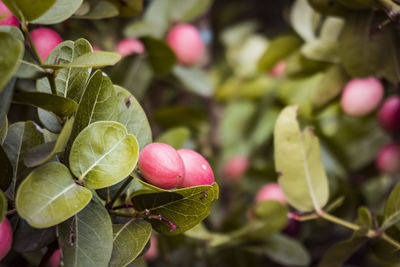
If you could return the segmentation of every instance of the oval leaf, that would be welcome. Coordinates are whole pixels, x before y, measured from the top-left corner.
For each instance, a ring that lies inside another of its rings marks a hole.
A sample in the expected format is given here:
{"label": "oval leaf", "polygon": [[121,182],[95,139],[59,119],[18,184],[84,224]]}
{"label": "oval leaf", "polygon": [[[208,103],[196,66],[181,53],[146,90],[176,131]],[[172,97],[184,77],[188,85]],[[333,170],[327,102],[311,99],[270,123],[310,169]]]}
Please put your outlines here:
{"label": "oval leaf", "polygon": [[396,186],[392,191],[385,205],[384,212],[384,219],[382,223],[382,225],[380,229],[383,231],[400,222],[400,183],[396,185]]}
{"label": "oval leaf", "polygon": [[210,80],[206,73],[202,70],[197,68],[186,68],[178,65],[173,68],[173,73],[178,79],[182,84],[187,91],[206,97],[210,97],[214,93],[214,89]]}
{"label": "oval leaf", "polygon": [[22,42],[11,34],[12,33],[4,32],[0,31],[0,48],[1,46],[0,55],[0,92],[2,91],[16,71],[17,71],[24,52],[24,46]]}
{"label": "oval leaf", "polygon": [[126,128],[122,124],[115,122],[103,121],[91,124],[78,135],[72,146],[69,159],[71,170],[76,177],[88,188],[98,189],[110,186],[119,182],[129,175],[135,169],[139,154],[139,146],[135,137],[127,132]]}
{"label": "oval leaf", "polygon": [[81,6],[83,0],[56,0],[55,4],[46,12],[37,19],[33,20],[32,23],[41,24],[56,24],[61,22],[67,19],[75,13],[77,9]]}
{"label": "oval leaf", "polygon": [[19,215],[26,220],[31,226],[38,228],[44,228],[52,226],[64,221],[83,209],[89,202],[92,196],[90,190],[76,184],[67,167],[58,162],[52,162],[41,166],[32,171],[21,184],[17,191],[16,202],[16,207]]}
{"label": "oval leaf", "polygon": [[27,21],[31,21],[41,16],[55,4],[56,0],[37,1],[35,0],[2,0],[3,3],[7,5],[7,6],[12,12],[15,15],[21,19],[22,17],[26,19]]}
{"label": "oval leaf", "polygon": [[175,54],[171,48],[163,40],[150,37],[144,37],[141,39],[145,46],[146,50],[148,54],[150,64],[152,67],[155,73],[160,75],[164,75],[169,73],[176,62],[176,58]]}
{"label": "oval leaf", "polygon": [[74,59],[71,63],[65,64],[47,64],[42,66],[45,68],[59,69],[64,68],[99,68],[116,64],[121,59],[121,55],[119,53],[103,51],[95,51],[93,52],[87,53]]}

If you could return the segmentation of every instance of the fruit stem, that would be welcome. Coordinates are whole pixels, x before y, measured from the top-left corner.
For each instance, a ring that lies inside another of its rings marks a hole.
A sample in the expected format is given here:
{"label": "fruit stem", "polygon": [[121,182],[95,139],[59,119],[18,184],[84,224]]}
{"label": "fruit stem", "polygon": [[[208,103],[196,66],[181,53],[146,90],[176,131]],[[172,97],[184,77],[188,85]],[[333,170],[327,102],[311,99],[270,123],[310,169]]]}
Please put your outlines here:
{"label": "fruit stem", "polygon": [[133,179],[133,176],[128,176],[128,177],[125,181],[120,187],[116,193],[110,201],[110,202],[107,203],[105,207],[109,210],[111,209],[114,203]]}

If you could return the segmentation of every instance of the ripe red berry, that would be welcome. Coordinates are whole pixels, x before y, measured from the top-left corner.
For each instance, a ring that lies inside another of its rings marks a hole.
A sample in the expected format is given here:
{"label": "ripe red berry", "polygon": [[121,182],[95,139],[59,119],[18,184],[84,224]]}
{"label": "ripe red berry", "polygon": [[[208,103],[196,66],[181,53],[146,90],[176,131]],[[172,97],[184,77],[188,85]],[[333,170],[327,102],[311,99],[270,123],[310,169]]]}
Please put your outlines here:
{"label": "ripe red berry", "polygon": [[143,53],[145,49],[143,43],[138,40],[134,38],[127,38],[122,40],[117,44],[116,51],[118,53],[122,55],[120,56],[125,56],[136,53],[139,54]]}
{"label": "ripe red berry", "polygon": [[30,32],[32,40],[42,60],[45,61],[50,53],[56,46],[62,42],[62,40],[59,34],[53,30],[52,29],[44,28],[39,28],[34,30]]}
{"label": "ripe red berry", "polygon": [[396,96],[392,96],[385,100],[385,101],[380,109],[379,114],[378,116],[380,125],[388,132],[391,133],[400,133],[400,97]]}
{"label": "ripe red berry", "polygon": [[258,192],[255,199],[256,204],[257,204],[263,201],[267,201],[272,200],[281,202],[281,203],[286,205],[287,201],[285,196],[279,184],[277,183],[269,183],[261,187],[261,188]]}
{"label": "ripe red berry", "polygon": [[167,42],[172,49],[175,53],[179,62],[184,65],[188,65],[188,66],[196,64],[200,59],[203,53],[204,49],[204,44],[202,40],[201,36],[198,30],[194,26],[186,24],[179,24],[172,29],[168,34],[167,38]]}
{"label": "ripe red berry", "polygon": [[151,261],[158,257],[158,241],[156,236],[155,235],[151,235],[150,242],[150,246],[146,253],[142,256],[148,261]]}
{"label": "ripe red berry", "polygon": [[52,255],[50,259],[50,266],[53,267],[59,267],[60,265],[61,250],[59,249],[57,249]]}
{"label": "ripe red berry", "polygon": [[14,26],[18,27],[19,25],[18,19],[16,18],[2,1],[0,1],[0,25],[3,25]]}
{"label": "ripe red berry", "polygon": [[228,180],[238,180],[243,177],[243,175],[246,171],[248,169],[249,163],[248,158],[244,156],[240,155],[237,155],[230,158],[224,163],[222,173],[223,171],[223,177],[227,179]]}
{"label": "ripe red berry", "polygon": [[347,83],[343,91],[341,99],[341,104],[343,111],[347,114],[351,116],[362,116],[368,114],[377,108],[383,96],[384,91],[383,87],[381,83],[378,79],[371,77],[367,78],[361,79],[354,79]]}
{"label": "ripe red berry", "polygon": [[203,185],[210,185],[214,183],[214,176],[213,171],[207,160],[203,156],[196,152],[192,150],[188,149],[181,149],[177,151],[181,157],[183,161],[185,170],[185,175],[180,187],[184,188],[189,187]]}
{"label": "ripe red berry", "polygon": [[182,181],[185,173],[184,164],[181,158],[175,149],[171,146],[167,144],[161,143],[153,143],[148,145],[141,151],[138,162],[139,168],[144,178],[150,183],[160,188],[169,189],[177,187]]}
{"label": "ripe red berry", "polygon": [[382,172],[390,174],[400,173],[400,143],[395,143],[393,142],[386,145],[382,148],[378,154],[376,161],[377,168]]}
{"label": "ripe red berry", "polygon": [[7,218],[4,218],[0,224],[0,260],[2,260],[8,253],[11,247],[12,241],[12,235],[13,235],[11,226]]}
{"label": "ripe red berry", "polygon": [[269,72],[270,75],[274,77],[279,77],[284,75],[286,67],[286,62],[284,61],[279,61]]}

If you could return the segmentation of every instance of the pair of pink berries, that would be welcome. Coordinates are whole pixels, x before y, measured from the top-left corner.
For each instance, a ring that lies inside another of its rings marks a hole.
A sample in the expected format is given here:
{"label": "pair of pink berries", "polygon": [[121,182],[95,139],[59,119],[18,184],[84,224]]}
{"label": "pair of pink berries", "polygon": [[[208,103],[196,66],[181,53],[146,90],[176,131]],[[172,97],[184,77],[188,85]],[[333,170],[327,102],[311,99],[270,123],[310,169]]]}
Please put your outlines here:
{"label": "pair of pink berries", "polygon": [[214,183],[214,176],[213,171],[207,160],[201,154],[189,149],[181,149],[177,150],[168,144],[160,143],[153,143],[148,145],[141,151],[138,163],[141,172],[146,181],[147,181],[151,184],[164,189],[179,188],[183,188],[202,185],[210,185]]}

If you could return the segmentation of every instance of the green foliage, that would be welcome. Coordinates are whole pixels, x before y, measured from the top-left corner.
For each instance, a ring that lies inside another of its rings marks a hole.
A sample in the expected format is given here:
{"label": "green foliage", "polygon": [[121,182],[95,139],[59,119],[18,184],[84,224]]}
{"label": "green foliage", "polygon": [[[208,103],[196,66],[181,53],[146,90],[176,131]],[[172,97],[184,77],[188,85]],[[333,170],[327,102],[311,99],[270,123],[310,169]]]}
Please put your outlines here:
{"label": "green foliage", "polygon": [[0,65],[0,71],[1,75],[0,82],[0,92],[2,91],[13,75],[17,70],[23,55],[24,50],[23,43],[11,34],[6,32],[0,31],[0,45],[2,48],[0,54],[2,59]]}
{"label": "green foliage", "polygon": [[0,221],[2,221],[6,215],[7,209],[7,201],[4,195],[3,191],[0,190]]}
{"label": "green foliage", "polygon": [[169,73],[176,62],[176,58],[175,54],[169,46],[162,40],[151,37],[144,37],[141,39],[145,47],[149,54],[149,59],[148,57],[149,62],[152,67],[155,74],[161,75]]}
{"label": "green foliage", "polygon": [[39,4],[37,1],[33,0],[5,0],[3,1],[12,12],[14,14],[19,18],[22,19],[29,21],[32,21],[38,18],[47,12],[54,5],[55,5],[56,0],[52,0],[42,1]]}

